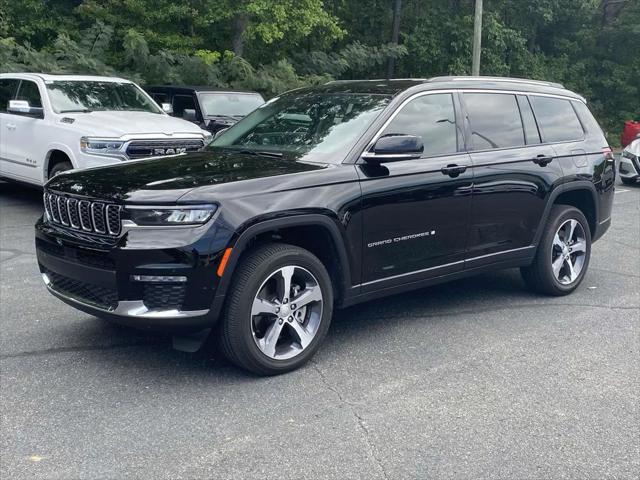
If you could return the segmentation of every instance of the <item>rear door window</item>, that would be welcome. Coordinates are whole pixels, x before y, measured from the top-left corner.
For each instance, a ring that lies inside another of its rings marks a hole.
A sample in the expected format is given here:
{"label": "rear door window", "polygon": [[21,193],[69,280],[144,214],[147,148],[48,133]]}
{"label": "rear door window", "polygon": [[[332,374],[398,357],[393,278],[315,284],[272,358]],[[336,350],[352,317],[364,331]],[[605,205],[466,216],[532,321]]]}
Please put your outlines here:
{"label": "rear door window", "polygon": [[530,97],[534,112],[541,130],[544,142],[548,143],[581,140],[584,136],[584,130],[569,100],[559,98],[538,96],[534,95]]}
{"label": "rear door window", "polygon": [[457,133],[455,111],[452,94],[430,94],[417,97],[406,104],[385,129],[382,135],[407,134],[421,137],[424,144],[423,157],[450,154],[457,152]]}
{"label": "rear door window", "polygon": [[0,79],[0,113],[6,113],[7,111],[9,101],[15,99],[16,92],[19,84],[21,80],[13,79]]}
{"label": "rear door window", "polygon": [[519,108],[515,95],[511,94],[477,93],[464,93],[464,99],[471,126],[473,147],[474,150],[482,150],[517,147],[525,145],[525,136]]}

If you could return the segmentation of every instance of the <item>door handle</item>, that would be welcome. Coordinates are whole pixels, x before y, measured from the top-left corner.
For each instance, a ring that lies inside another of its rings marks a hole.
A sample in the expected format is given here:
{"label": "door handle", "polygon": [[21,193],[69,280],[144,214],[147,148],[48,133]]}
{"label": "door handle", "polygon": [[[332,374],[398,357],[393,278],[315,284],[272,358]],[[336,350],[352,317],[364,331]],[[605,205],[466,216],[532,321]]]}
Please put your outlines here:
{"label": "door handle", "polygon": [[543,154],[539,155],[533,159],[533,162],[542,167],[546,166],[547,165],[553,161],[553,157]]}
{"label": "door handle", "polygon": [[445,167],[442,168],[441,171],[444,175],[448,175],[453,178],[455,178],[466,171],[467,170],[467,166],[462,166],[455,164],[450,164]]}
{"label": "door handle", "polygon": [[6,124],[7,129],[11,130],[15,130],[16,129],[16,125],[14,124]]}

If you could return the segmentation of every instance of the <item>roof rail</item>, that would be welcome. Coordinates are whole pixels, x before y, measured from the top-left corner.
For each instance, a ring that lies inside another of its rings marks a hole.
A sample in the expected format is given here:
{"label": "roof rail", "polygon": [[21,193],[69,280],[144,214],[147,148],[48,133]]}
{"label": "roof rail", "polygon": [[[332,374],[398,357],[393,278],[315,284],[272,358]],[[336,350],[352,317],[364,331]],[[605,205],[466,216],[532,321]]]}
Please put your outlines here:
{"label": "roof rail", "polygon": [[459,81],[487,81],[498,82],[521,83],[536,85],[546,86],[564,89],[565,88],[562,84],[553,82],[517,78],[505,77],[483,76],[440,76],[438,77],[434,77],[428,80],[430,82]]}
{"label": "roof rail", "polygon": [[325,83],[325,85],[339,83],[367,82],[371,82],[402,81],[428,81],[428,78],[396,78],[386,79],[383,78],[379,79],[371,79],[349,80],[332,80]]}

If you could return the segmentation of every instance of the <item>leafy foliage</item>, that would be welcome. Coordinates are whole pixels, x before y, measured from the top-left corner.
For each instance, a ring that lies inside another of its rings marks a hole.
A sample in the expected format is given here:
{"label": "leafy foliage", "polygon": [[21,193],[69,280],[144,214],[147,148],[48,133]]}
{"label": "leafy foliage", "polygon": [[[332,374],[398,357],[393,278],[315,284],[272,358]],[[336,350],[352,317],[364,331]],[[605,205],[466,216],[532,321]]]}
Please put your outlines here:
{"label": "leafy foliage", "polygon": [[[334,78],[379,78],[386,75],[388,57],[396,58],[396,76],[413,77],[469,73],[471,64],[471,34],[473,27],[473,0],[403,0],[400,45],[390,44],[393,0],[20,0],[0,0],[0,70],[82,73],[125,76],[142,83],[204,84],[258,90],[272,97],[287,89],[324,82]],[[640,117],[640,58],[633,50],[640,42],[640,2],[634,0],[493,0],[485,3],[482,74],[518,76],[558,81],[586,96],[615,143],[624,119]]]}

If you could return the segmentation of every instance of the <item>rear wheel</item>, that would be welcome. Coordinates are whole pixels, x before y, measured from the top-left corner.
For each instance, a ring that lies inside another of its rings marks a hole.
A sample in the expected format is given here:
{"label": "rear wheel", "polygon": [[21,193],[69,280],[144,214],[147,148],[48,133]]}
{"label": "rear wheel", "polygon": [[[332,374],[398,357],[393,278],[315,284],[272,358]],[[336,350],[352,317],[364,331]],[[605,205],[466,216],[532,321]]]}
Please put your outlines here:
{"label": "rear wheel", "polygon": [[521,269],[522,275],[526,283],[534,290],[551,295],[559,296],[568,294],[575,290],[583,280],[589,264],[591,248],[591,236],[587,220],[583,213],[574,207],[562,205],[557,205],[552,208],[548,222],[542,235],[536,256],[532,265]]}
{"label": "rear wheel", "polygon": [[218,332],[223,353],[232,363],[258,374],[271,375],[283,373],[300,367],[316,352],[329,327],[333,308],[333,292],[330,278],[323,264],[309,251],[288,244],[270,244],[258,248],[244,257],[236,270],[225,308],[225,313]]}

